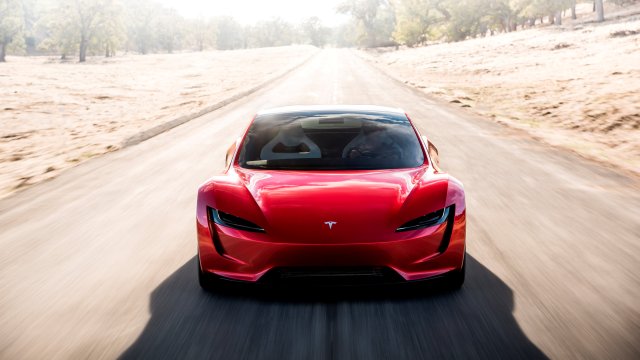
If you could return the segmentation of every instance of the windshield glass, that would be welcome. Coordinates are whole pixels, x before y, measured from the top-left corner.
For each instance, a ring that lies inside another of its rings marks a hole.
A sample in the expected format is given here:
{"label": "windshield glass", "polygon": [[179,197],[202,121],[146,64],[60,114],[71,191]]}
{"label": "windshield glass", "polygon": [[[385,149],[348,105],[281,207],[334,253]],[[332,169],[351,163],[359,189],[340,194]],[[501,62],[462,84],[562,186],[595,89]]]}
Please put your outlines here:
{"label": "windshield glass", "polygon": [[402,114],[378,112],[355,113],[343,112],[317,112],[307,112],[259,115],[253,122],[242,145],[239,161],[242,168],[308,170],[392,169],[417,167],[423,164],[424,156],[417,135],[406,116]]}

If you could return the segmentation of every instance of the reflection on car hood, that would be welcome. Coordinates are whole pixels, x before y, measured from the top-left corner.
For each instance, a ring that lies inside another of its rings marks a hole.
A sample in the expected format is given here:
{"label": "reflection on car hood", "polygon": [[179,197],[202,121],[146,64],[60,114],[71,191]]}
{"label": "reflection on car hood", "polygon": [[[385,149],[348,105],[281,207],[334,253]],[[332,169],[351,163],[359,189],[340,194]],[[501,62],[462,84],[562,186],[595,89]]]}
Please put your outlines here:
{"label": "reflection on car hood", "polygon": [[236,168],[238,178],[251,195],[261,211],[266,222],[265,228],[272,237],[284,242],[325,243],[340,243],[349,241],[348,237],[357,232],[359,238],[368,241],[384,241],[384,235],[393,231],[410,216],[419,216],[443,206],[446,196],[447,181],[442,179],[425,179],[427,167],[412,169],[375,171],[347,171],[343,172],[301,171],[267,171]]}

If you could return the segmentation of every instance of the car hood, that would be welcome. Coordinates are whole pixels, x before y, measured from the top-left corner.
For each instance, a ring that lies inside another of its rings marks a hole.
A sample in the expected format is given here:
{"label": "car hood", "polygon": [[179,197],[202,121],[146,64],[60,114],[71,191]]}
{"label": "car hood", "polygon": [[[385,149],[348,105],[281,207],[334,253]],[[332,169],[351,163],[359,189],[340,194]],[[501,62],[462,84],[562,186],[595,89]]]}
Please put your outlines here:
{"label": "car hood", "polygon": [[262,215],[257,221],[265,230],[271,240],[277,242],[314,244],[388,241],[398,227],[407,221],[443,207],[446,199],[447,187],[446,178],[429,172],[427,167],[413,169],[366,171],[273,171],[236,168],[237,179],[249,193]]}

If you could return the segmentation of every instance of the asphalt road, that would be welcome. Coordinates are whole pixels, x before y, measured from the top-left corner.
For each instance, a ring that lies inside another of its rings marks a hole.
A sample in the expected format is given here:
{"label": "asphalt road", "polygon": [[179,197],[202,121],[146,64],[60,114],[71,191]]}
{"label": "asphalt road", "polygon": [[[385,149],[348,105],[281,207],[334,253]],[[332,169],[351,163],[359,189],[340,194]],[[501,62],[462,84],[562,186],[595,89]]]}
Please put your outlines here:
{"label": "asphalt road", "polygon": [[[295,72],[260,92],[136,146],[98,158],[68,171],[57,178],[0,201],[0,359],[158,358],[387,359],[456,358],[549,358],[640,359],[640,200],[638,180],[529,139],[526,135],[472,116],[455,107],[433,101],[381,74],[349,51],[325,50]],[[463,289],[455,293],[426,288],[408,293],[387,289],[349,292],[328,290],[306,293],[294,290],[283,293],[203,293],[196,282],[195,199],[197,186],[223,167],[224,150],[239,135],[257,109],[292,104],[374,104],[404,108],[439,147],[443,167],[465,183],[468,206],[468,278]]]}

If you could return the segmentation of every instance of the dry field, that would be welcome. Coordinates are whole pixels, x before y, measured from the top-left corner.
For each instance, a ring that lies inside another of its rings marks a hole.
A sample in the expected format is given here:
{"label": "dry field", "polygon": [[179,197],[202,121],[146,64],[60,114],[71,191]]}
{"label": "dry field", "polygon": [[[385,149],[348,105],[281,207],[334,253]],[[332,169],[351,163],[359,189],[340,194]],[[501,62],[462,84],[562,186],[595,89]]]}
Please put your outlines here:
{"label": "dry field", "polygon": [[0,198],[23,187],[55,176],[61,171],[97,155],[117,149],[126,138],[144,130],[181,116],[190,114],[251,88],[280,74],[302,62],[318,49],[308,46],[289,47],[165,55],[129,55],[112,58],[91,58],[86,64],[62,63],[55,58],[41,57],[9,57],[8,62],[0,65]]}
{"label": "dry field", "polygon": [[551,26],[451,44],[441,44],[419,48],[381,52],[370,51],[364,55],[389,74],[429,94],[506,124],[522,129],[550,144],[570,149],[585,156],[640,174],[640,16],[636,15],[625,19],[601,24],[583,24],[566,19],[562,27]]}

